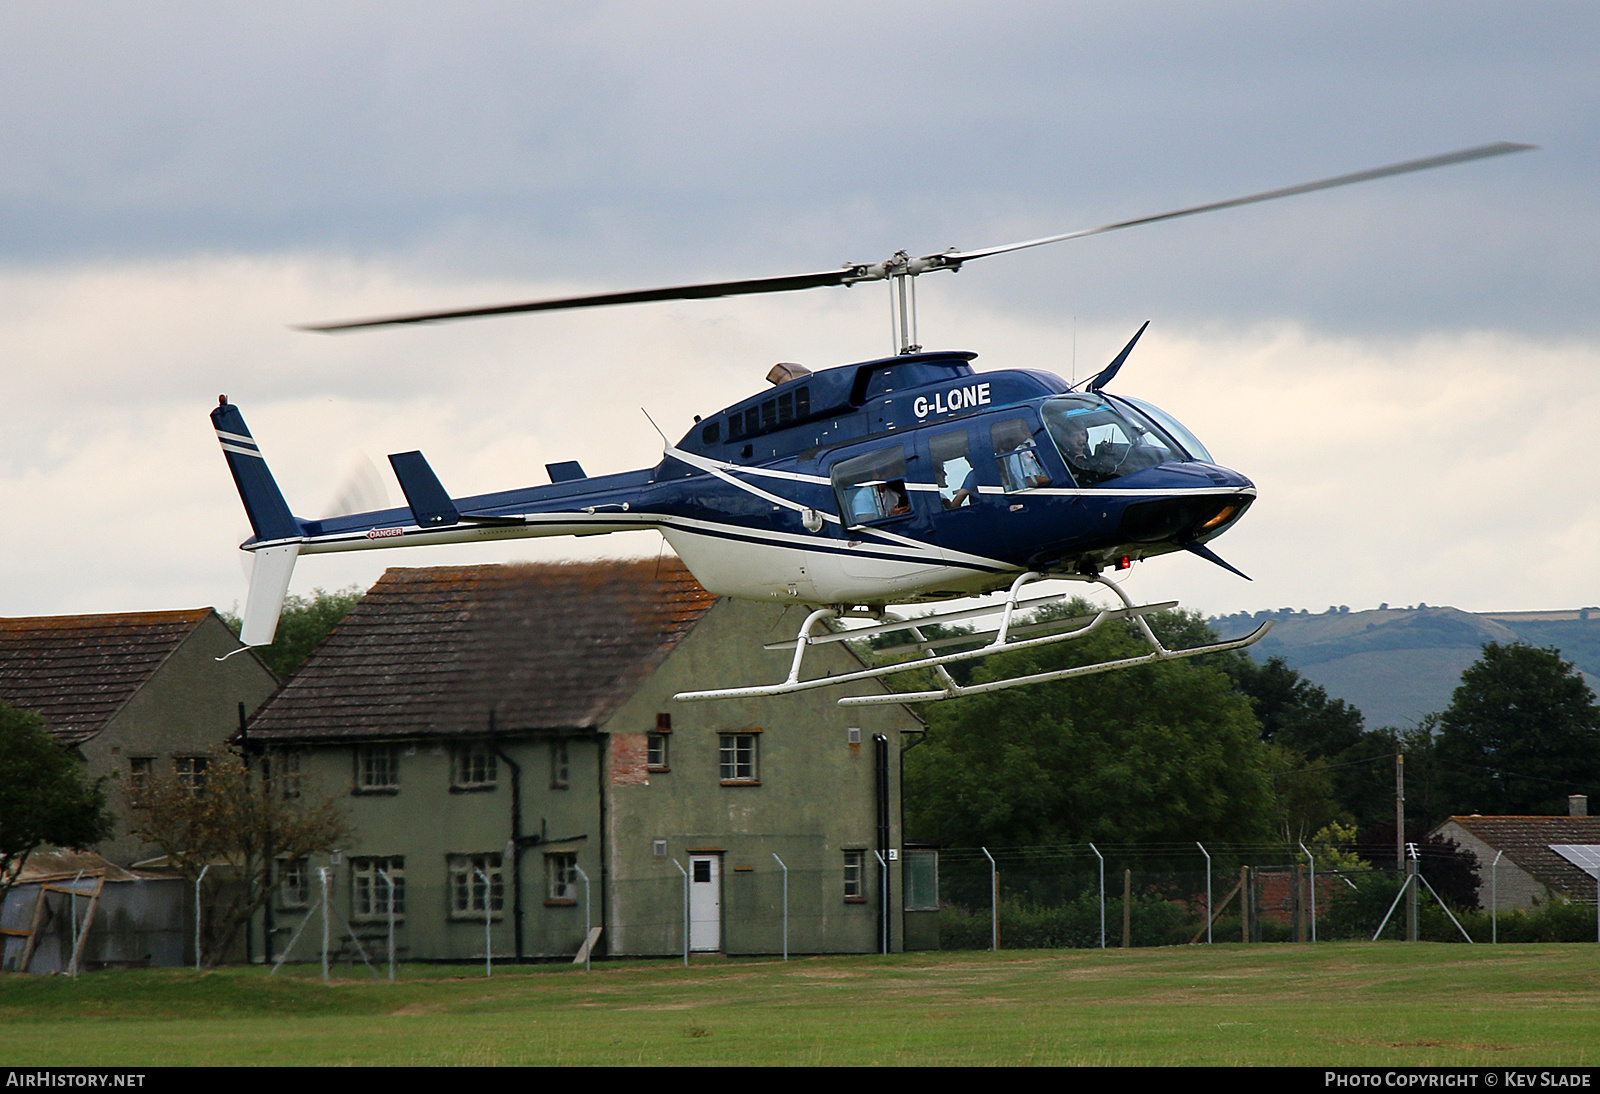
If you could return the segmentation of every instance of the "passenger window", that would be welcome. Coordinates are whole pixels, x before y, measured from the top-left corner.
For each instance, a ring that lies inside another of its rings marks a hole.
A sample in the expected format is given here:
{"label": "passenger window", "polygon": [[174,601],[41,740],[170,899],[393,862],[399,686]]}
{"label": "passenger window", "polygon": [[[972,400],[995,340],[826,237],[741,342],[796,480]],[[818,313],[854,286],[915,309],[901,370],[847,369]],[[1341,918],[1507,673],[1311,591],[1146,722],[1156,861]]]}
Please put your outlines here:
{"label": "passenger window", "polygon": [[977,492],[976,473],[969,456],[966,429],[933,436],[930,441],[930,451],[935,471],[935,479],[943,507],[947,510],[970,507]]}
{"label": "passenger window", "polygon": [[897,446],[839,462],[833,469],[833,483],[839,500],[841,516],[846,526],[857,526],[909,515],[911,511],[909,495],[905,480],[905,458],[903,449]]}
{"label": "passenger window", "polygon": [[1033,437],[1026,420],[1018,418],[998,422],[992,428],[992,439],[1004,491],[1010,493],[1051,485],[1050,477],[1041,464]]}

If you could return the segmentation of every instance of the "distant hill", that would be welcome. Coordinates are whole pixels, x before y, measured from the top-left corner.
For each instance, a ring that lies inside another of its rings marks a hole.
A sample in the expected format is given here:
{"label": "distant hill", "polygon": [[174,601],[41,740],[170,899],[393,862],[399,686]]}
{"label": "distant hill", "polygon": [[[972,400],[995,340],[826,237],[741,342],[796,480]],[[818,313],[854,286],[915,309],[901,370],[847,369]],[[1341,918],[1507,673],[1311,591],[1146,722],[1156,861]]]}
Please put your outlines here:
{"label": "distant hill", "polygon": [[1318,615],[1290,609],[1218,617],[1209,621],[1223,637],[1238,637],[1268,618],[1274,621],[1273,631],[1249,651],[1261,662],[1276,655],[1316,684],[1363,711],[1369,729],[1387,725],[1404,727],[1446,707],[1464,669],[1473,664],[1485,642],[1521,642],[1555,648],[1582,670],[1590,686],[1600,692],[1600,608],[1531,612],[1469,613],[1452,608],[1419,606],[1413,608],[1355,611],[1336,607]]}

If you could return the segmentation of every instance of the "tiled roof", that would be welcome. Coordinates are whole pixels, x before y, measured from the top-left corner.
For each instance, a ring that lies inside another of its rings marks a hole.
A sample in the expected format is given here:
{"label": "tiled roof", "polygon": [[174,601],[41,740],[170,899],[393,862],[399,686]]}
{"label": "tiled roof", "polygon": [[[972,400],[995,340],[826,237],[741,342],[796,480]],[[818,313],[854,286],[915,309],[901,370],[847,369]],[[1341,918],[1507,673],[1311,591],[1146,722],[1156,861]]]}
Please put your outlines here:
{"label": "tiled roof", "polygon": [[100,615],[20,618],[0,618],[0,699],[14,707],[39,713],[56,736],[65,743],[78,744],[99,732],[212,609]]}
{"label": "tiled roof", "polygon": [[630,695],[715,601],[675,558],[655,560],[389,569],[290,681],[249,724],[251,740],[340,739],[484,735],[492,709],[497,731],[593,728],[601,724]]}
{"label": "tiled roof", "polygon": [[[1549,849],[1549,845],[1600,844],[1600,816],[1453,816],[1452,820],[1495,849],[1504,851],[1505,856],[1540,882],[1561,893],[1588,898],[1595,895],[1595,880],[1581,869]],[[1479,866],[1486,871],[1491,862],[1483,861]]]}

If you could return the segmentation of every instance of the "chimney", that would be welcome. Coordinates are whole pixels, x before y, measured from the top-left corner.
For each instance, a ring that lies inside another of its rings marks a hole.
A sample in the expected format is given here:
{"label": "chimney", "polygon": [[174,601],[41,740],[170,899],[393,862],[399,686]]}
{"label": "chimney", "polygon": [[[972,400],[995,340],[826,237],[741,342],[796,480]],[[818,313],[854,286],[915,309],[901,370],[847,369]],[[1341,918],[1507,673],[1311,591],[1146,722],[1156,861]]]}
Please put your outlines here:
{"label": "chimney", "polygon": [[1569,805],[1569,817],[1588,817],[1587,800],[1587,795],[1581,794],[1573,794],[1568,797]]}

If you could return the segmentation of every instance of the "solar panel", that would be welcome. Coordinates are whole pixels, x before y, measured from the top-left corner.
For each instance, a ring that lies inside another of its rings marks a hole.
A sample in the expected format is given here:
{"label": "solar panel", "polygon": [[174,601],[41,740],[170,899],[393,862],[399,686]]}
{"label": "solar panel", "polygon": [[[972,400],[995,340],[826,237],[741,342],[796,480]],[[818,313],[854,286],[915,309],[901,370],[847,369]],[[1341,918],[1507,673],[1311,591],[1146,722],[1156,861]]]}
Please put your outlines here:
{"label": "solar panel", "polygon": [[1600,881],[1600,845],[1548,845],[1550,849]]}

